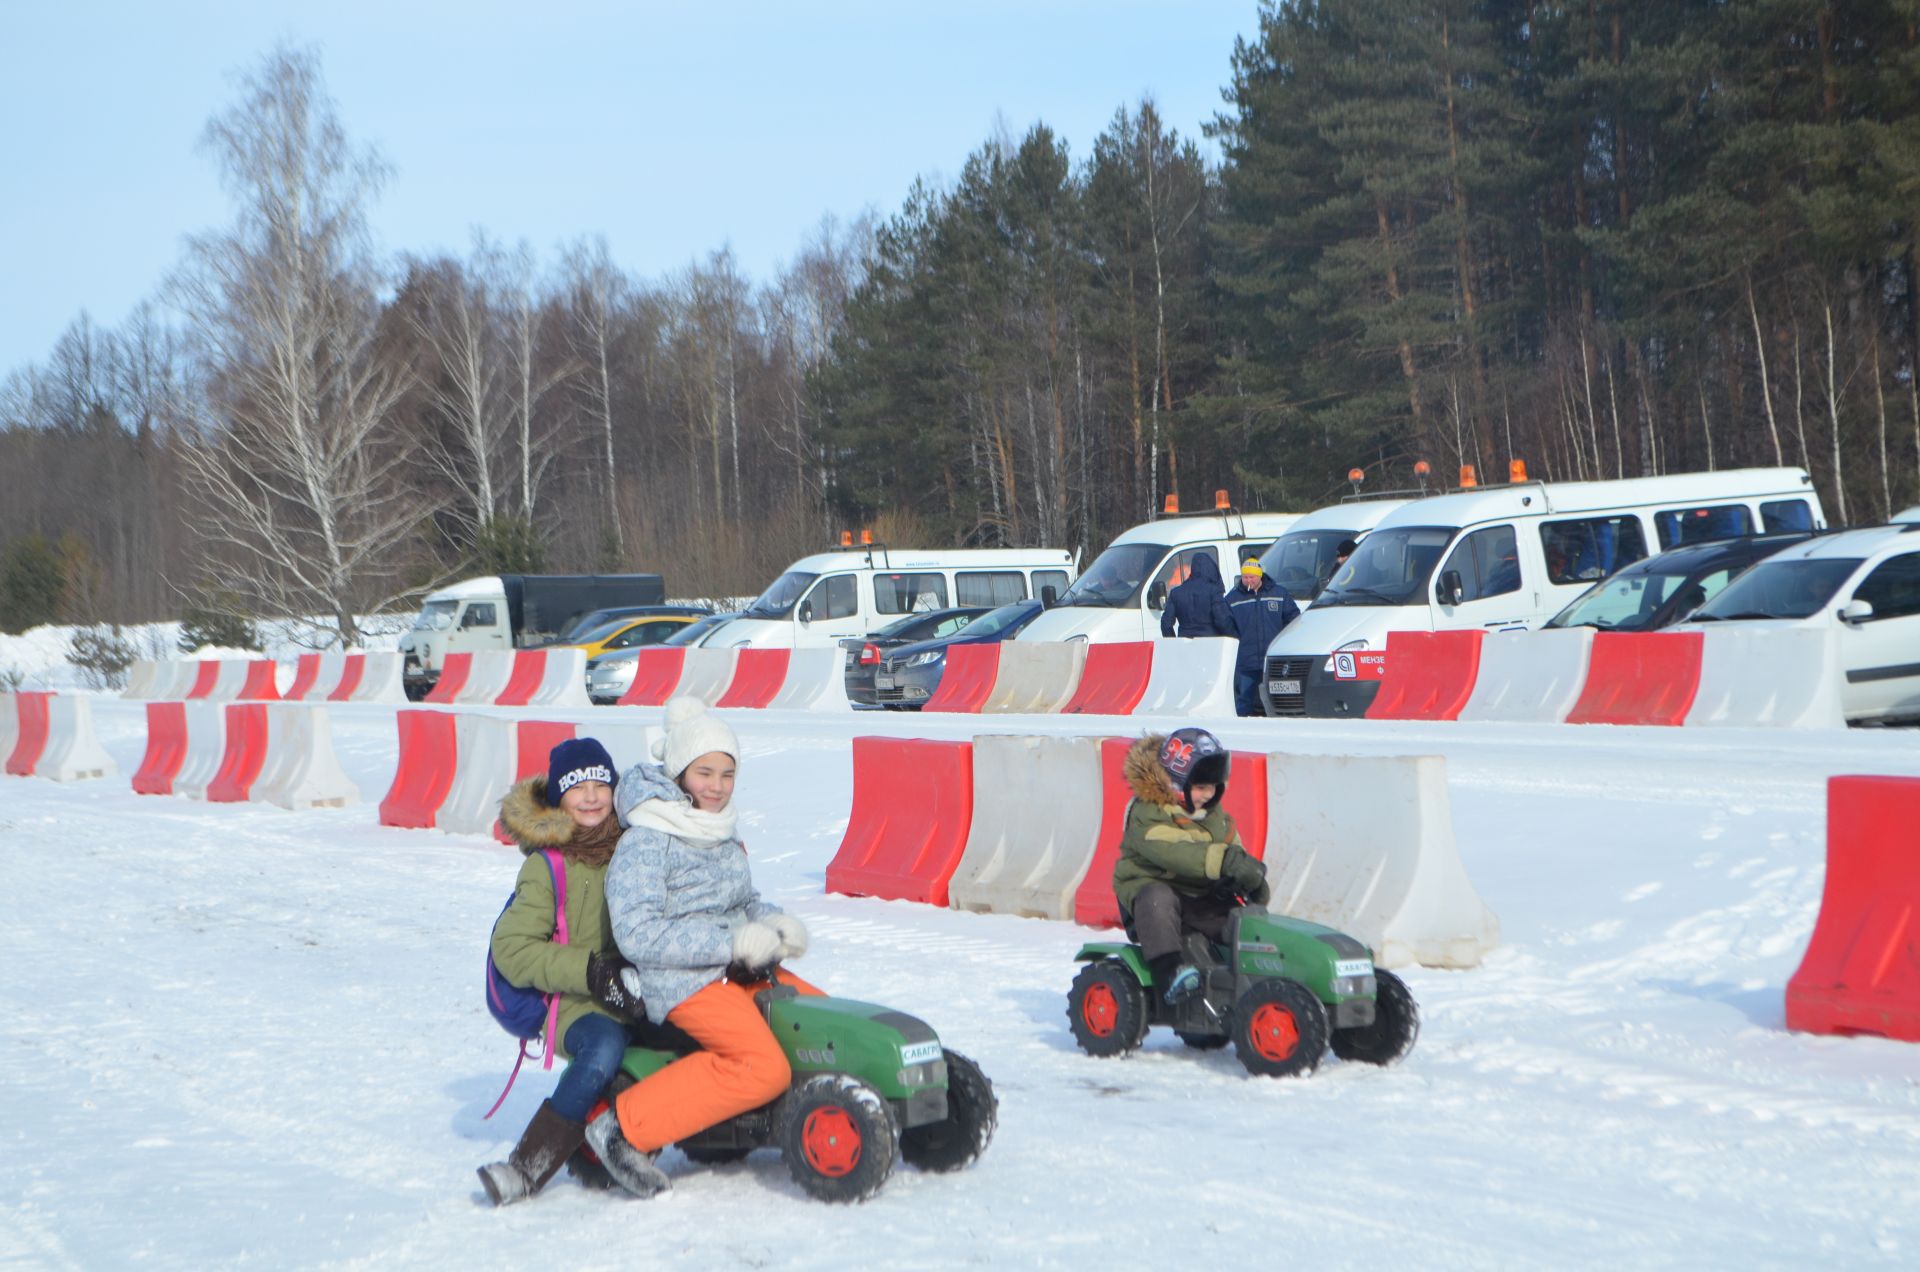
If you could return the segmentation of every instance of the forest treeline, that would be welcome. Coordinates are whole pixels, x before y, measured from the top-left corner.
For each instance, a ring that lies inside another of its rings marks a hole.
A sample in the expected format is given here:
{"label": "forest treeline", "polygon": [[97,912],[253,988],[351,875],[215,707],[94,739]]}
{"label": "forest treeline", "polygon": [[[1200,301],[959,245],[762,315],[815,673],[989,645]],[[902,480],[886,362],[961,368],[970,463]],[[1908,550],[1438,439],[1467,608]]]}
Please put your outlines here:
{"label": "forest treeline", "polygon": [[371,249],[365,216],[389,172],[338,128],[311,51],[276,49],[203,138],[235,201],[235,222],[194,239],[165,290],[114,331],[79,318],[48,355],[0,384],[0,622],[25,626],[21,596],[76,622],[169,616],[188,601],[264,614],[318,614],[351,639],[352,618],[461,570],[661,568],[676,592],[747,593],[843,527],[870,525],[896,544],[1061,544],[1090,554],[1174,493],[1191,509],[1223,487],[1240,507],[1305,511],[1346,493],[1355,466],[1373,491],[1407,485],[1414,460],[1498,477],[1518,457],[1535,477],[1570,480],[1777,463],[1809,468],[1834,523],[1875,521],[1920,498],[1916,226],[1920,226],[1920,1],[1675,0],[1660,4],[1330,0],[1262,5],[1256,31],[1232,49],[1212,153],[1168,126],[1150,99],[1121,106],[1083,157],[1045,126],[987,138],[951,180],[920,182],[896,211],[818,227],[775,279],[748,280],[724,248],[663,280],[629,276],[590,235],[544,256],[479,235],[459,251],[389,261]]}

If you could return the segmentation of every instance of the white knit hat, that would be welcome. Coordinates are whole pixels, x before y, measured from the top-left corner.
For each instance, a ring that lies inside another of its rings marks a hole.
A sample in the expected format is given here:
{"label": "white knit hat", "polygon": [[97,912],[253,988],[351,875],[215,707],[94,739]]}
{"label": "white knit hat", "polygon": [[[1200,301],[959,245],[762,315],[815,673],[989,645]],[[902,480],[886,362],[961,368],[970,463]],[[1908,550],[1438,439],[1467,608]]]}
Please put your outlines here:
{"label": "white knit hat", "polygon": [[736,735],[726,723],[710,714],[705,703],[697,697],[682,695],[669,700],[665,705],[665,733],[653,743],[653,755],[662,761],[669,776],[677,780],[695,759],[711,752],[724,752],[739,763],[740,751]]}

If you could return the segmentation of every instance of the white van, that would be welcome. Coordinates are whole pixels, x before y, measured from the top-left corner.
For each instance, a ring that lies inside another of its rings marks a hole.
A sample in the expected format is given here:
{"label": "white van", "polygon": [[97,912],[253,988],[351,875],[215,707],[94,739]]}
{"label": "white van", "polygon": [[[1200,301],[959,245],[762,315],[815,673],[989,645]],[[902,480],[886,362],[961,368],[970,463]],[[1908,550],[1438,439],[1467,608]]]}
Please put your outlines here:
{"label": "white van", "polygon": [[1073,556],[1063,549],[891,549],[877,545],[815,554],[798,560],[718,634],[713,644],[736,648],[829,647],[848,637],[862,636],[902,615],[960,606],[1000,606],[1031,598],[1046,600],[1066,594],[1077,573]]}
{"label": "white van", "polygon": [[1334,573],[1336,550],[1342,542],[1358,542],[1388,515],[1411,502],[1406,499],[1349,500],[1303,515],[1259,558],[1264,574],[1286,589],[1302,610],[1311,603]]}
{"label": "white van", "polygon": [[1634,561],[1681,544],[1765,532],[1824,528],[1826,518],[1807,472],[1777,467],[1566,484],[1529,482],[1459,491],[1412,502],[1383,518],[1308,610],[1270,644],[1260,692],[1269,715],[1363,716],[1384,674],[1388,631],[1503,630],[1539,627],[1591,583]]}
{"label": "white van", "polygon": [[1258,557],[1298,520],[1298,514],[1222,512],[1209,516],[1168,517],[1131,528],[1119,535],[1050,611],[1036,618],[1015,639],[1023,641],[1075,640],[1102,643],[1149,640],[1161,637],[1160,619],[1168,591],[1186,578],[1200,553],[1214,554],[1223,581],[1231,588],[1244,560]]}

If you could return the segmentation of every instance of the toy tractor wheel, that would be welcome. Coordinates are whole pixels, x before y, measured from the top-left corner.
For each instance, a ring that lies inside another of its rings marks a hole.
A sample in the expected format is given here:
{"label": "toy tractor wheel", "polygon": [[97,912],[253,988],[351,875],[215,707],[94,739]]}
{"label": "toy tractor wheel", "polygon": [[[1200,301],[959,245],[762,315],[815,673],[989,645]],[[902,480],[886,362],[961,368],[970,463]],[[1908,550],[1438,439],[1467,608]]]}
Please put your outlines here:
{"label": "toy tractor wheel", "polygon": [[1121,1056],[1140,1047],[1150,1023],[1145,991],[1132,971],[1118,960],[1105,959],[1087,964],[1074,979],[1069,994],[1068,1017],[1077,1044],[1090,1055],[1101,1057]]}
{"label": "toy tractor wheel", "polygon": [[682,1145],[681,1150],[690,1162],[703,1165],[723,1165],[738,1162],[746,1158],[751,1150],[744,1147],[707,1147]]}
{"label": "toy tractor wheel", "polygon": [[1277,978],[1256,982],[1235,1005],[1232,1034],[1237,1056],[1249,1073],[1259,1076],[1289,1077],[1309,1074],[1317,1067],[1328,1046],[1329,1020],[1321,1001],[1298,982]]}
{"label": "toy tractor wheel", "polygon": [[892,1111],[884,1099],[866,1083],[844,1074],[822,1074],[809,1079],[787,1094],[781,1142],[790,1174],[803,1189],[817,1199],[841,1203],[865,1200],[882,1187],[894,1164],[896,1125]]}
{"label": "toy tractor wheel", "polygon": [[1419,1033],[1419,1012],[1417,1004],[1404,982],[1395,974],[1384,969],[1376,969],[1376,1016],[1372,1025],[1335,1031],[1331,1044],[1333,1052],[1342,1059],[1370,1063],[1383,1066],[1402,1060],[1412,1049]]}
{"label": "toy tractor wheel", "polygon": [[1179,1038],[1187,1047],[1199,1050],[1214,1050],[1224,1047],[1232,1039],[1226,1034],[1212,1034],[1182,1031],[1176,1031]]}
{"label": "toy tractor wheel", "polygon": [[975,1062],[964,1056],[947,1049],[944,1054],[948,1078],[948,1116],[941,1121],[904,1130],[901,1136],[901,1155],[909,1164],[925,1171],[943,1172],[961,1169],[978,1159],[988,1145],[997,1124],[997,1100],[990,1082]]}

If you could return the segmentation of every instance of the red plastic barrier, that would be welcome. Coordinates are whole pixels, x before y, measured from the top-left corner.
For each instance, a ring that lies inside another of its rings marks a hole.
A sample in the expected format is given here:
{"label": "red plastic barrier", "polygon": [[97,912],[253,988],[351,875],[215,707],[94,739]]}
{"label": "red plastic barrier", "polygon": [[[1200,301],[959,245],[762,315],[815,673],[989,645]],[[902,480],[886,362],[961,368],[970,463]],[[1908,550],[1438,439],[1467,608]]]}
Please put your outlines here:
{"label": "red plastic barrier", "polygon": [[1594,637],[1588,671],[1580,698],[1567,716],[1567,723],[1592,724],[1682,725],[1699,689],[1704,635],[1700,631],[1677,633],[1638,633],[1600,632]]}
{"label": "red plastic barrier", "polygon": [[641,705],[655,706],[664,704],[681,680],[686,650],[682,647],[656,647],[641,650],[637,657],[633,683],[617,702],[621,706]]}
{"label": "red plastic barrier", "polygon": [[188,699],[207,699],[216,685],[220,669],[220,661],[208,659],[200,661],[197,666],[195,682],[184,697]]}
{"label": "red plastic barrier", "polygon": [[434,828],[439,809],[448,796],[458,763],[454,714],[414,709],[404,709],[397,711],[398,755],[393,783],[379,807],[379,824],[407,828]]}
{"label": "red plastic barrier", "polygon": [[225,749],[219,770],[207,787],[206,798],[208,802],[245,802],[264,762],[267,742],[267,718],[264,703],[235,703],[227,706],[225,716]]}
{"label": "red plastic barrier", "polygon": [[328,694],[327,701],[349,701],[359,687],[364,674],[366,659],[365,654],[353,654],[345,657],[339,682]]}
{"label": "red plastic barrier", "polygon": [[[1075,922],[1092,927],[1117,927],[1122,923],[1111,880],[1125,829],[1125,817],[1134,795],[1122,772],[1122,760],[1136,739],[1113,738],[1102,741],[1101,760],[1103,793],[1101,830],[1092,860],[1075,896]],[[1255,752],[1233,752],[1224,808],[1233,817],[1246,852],[1257,858],[1263,858],[1268,815],[1266,754]]]}
{"label": "red plastic barrier", "polygon": [[825,876],[827,892],[914,901],[947,907],[948,884],[966,846],[973,812],[972,742],[860,736],[852,741],[853,789],[849,825]]}
{"label": "red plastic barrier", "polygon": [[319,674],[322,654],[314,653],[298,655],[295,677],[285,696],[288,701],[303,701],[308,693],[312,691]]}
{"label": "red plastic barrier", "polygon": [[1795,1031],[1844,1035],[1866,1034],[1920,1043],[1920,874],[1913,865],[1920,838],[1920,777],[1835,776],[1829,779],[1827,865],[1820,912],[1803,961],[1786,986],[1786,1026]]}
{"label": "red plastic barrier", "polygon": [[49,691],[22,691],[14,694],[18,720],[18,734],[15,746],[5,765],[5,773],[16,776],[32,776],[45,750],[49,732]]}
{"label": "red plastic barrier", "polygon": [[[516,732],[516,755],[515,782],[536,774],[544,774],[548,767],[549,754],[553,747],[576,736],[576,726],[570,723],[543,721],[519,721]],[[496,839],[505,845],[515,842],[496,819],[493,830]],[[535,665],[543,668],[543,655]],[[496,705],[523,705],[498,703]]]}
{"label": "red plastic barrier", "polygon": [[940,712],[979,713],[992,693],[997,677],[999,654],[999,642],[952,645],[948,647],[941,681],[923,708],[927,711]]}
{"label": "red plastic barrier", "polygon": [[445,656],[439,678],[424,700],[430,703],[451,704],[464,686],[471,672],[472,653],[450,653]]}
{"label": "red plastic barrier", "polygon": [[515,653],[513,667],[507,682],[495,700],[495,705],[525,706],[540,688],[546,665],[546,653],[542,650],[522,650]]}
{"label": "red plastic barrier", "polygon": [[783,687],[790,661],[791,650],[785,649],[748,649],[739,650],[732,682],[717,703],[716,707],[765,708]]}
{"label": "red plastic barrier", "polygon": [[262,660],[249,661],[245,680],[238,695],[239,699],[256,701],[271,700],[276,701],[280,700],[276,682],[277,668],[273,660]]}
{"label": "red plastic barrier", "polygon": [[1390,630],[1387,640],[1386,675],[1365,714],[1369,719],[1455,720],[1471,695],[1477,681],[1483,631],[1477,629],[1431,632]]}
{"label": "red plastic barrier", "polygon": [[184,702],[147,702],[147,748],[140,767],[131,780],[131,787],[137,794],[171,795],[173,782],[185,758],[187,742]]}
{"label": "red plastic barrier", "polygon": [[1130,714],[1144,695],[1151,673],[1153,643],[1147,641],[1089,644],[1083,674],[1074,698],[1062,709],[1064,714]]}

